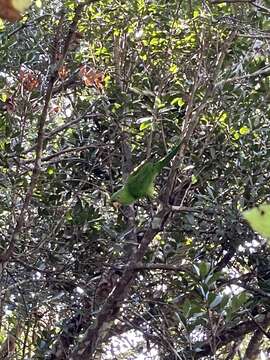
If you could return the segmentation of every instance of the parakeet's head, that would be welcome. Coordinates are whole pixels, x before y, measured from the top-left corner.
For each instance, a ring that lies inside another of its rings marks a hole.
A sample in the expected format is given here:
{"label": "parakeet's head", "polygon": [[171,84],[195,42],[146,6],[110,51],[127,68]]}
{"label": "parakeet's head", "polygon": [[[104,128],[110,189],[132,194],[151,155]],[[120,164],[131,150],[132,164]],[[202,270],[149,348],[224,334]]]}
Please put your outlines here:
{"label": "parakeet's head", "polygon": [[113,206],[117,207],[120,205],[118,204],[125,205],[129,205],[133,203],[136,199],[127,191],[125,187],[123,187],[112,195],[111,198],[111,202],[115,205]]}

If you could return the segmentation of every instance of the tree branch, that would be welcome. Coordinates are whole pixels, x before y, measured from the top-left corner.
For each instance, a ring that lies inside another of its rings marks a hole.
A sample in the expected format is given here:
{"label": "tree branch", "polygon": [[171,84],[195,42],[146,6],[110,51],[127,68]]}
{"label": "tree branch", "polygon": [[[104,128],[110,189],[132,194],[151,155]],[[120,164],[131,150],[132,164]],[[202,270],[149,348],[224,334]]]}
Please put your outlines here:
{"label": "tree branch", "polygon": [[[36,147],[36,155],[33,169],[29,187],[23,203],[19,214],[16,220],[16,224],[11,236],[8,247],[0,256],[0,263],[5,263],[9,259],[13,252],[15,245],[16,241],[23,226],[25,217],[25,213],[31,201],[34,190],[38,181],[41,170],[41,161],[44,145],[44,131],[48,113],[48,111],[55,81],[57,80],[58,74],[58,70],[61,66],[67,54],[68,48],[73,34],[76,29],[77,24],[80,18],[80,14],[83,8],[84,4],[79,4],[75,12],[75,15],[69,31],[64,45],[64,49],[61,60],[57,63],[58,62],[52,62],[52,68],[45,96],[44,102],[44,106],[40,117],[38,123],[38,131]],[[64,19],[64,15],[59,23],[58,27],[61,27]],[[60,33],[59,28],[56,31],[56,38]],[[52,60],[56,61],[53,56]]]}
{"label": "tree branch", "polygon": [[98,314],[95,323],[87,329],[82,340],[75,348],[70,356],[70,360],[86,360],[91,359],[96,349],[97,343],[103,338],[110,327],[110,323],[115,319],[119,311],[120,306],[127,295],[129,290],[136,275],[134,268],[138,262],[141,262],[150,242],[152,241],[156,234],[162,230],[166,222],[168,215],[168,211],[164,209],[156,215],[161,219],[160,227],[150,228],[146,232],[137,251],[131,258],[121,277],[113,290],[106,300]]}
{"label": "tree branch", "polygon": [[[215,337],[216,347],[217,350],[230,343],[231,342],[257,330],[258,328],[257,324],[252,320],[247,320],[249,321],[242,322],[235,326],[226,330],[222,329],[222,332]],[[193,344],[192,348],[198,348],[201,350],[198,352],[192,352],[193,359],[199,359],[208,356],[213,355],[209,341],[206,342]],[[270,314],[265,312],[264,314],[260,314],[260,319],[255,321],[262,326],[270,321]],[[166,360],[175,360],[175,354],[170,354],[163,359]],[[191,353],[190,349],[185,349],[184,353]],[[179,357],[181,358],[181,353],[179,353]]]}

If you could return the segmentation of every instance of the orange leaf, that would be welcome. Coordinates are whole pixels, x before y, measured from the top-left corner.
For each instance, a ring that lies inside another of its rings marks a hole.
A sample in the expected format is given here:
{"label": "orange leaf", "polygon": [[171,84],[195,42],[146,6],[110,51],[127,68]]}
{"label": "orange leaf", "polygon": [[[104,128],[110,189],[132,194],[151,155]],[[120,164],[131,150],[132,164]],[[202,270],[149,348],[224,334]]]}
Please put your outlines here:
{"label": "orange leaf", "polygon": [[61,80],[64,80],[68,77],[69,73],[69,69],[67,68],[68,67],[64,65],[60,67],[58,71],[58,75]]}
{"label": "orange leaf", "polygon": [[104,73],[100,72],[98,72],[87,65],[83,65],[80,69],[79,74],[86,86],[94,86],[100,89],[104,88],[103,87],[104,75]]}
{"label": "orange leaf", "polygon": [[22,84],[23,88],[28,91],[32,91],[37,88],[38,88],[40,82],[37,74],[31,70],[24,67],[21,67],[19,73],[19,79]]}

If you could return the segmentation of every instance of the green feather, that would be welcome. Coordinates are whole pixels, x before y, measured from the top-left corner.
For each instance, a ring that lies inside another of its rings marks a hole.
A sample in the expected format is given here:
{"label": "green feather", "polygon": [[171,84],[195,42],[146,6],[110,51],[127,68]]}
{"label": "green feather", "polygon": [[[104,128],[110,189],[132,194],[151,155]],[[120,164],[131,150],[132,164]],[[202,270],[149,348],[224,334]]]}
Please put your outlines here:
{"label": "green feather", "polygon": [[127,205],[131,204],[136,201],[136,197],[135,199],[129,192],[126,187],[125,185],[124,187],[123,187],[112,195],[111,197],[111,201],[114,202],[116,202]]}
{"label": "green feather", "polygon": [[159,173],[163,168],[163,167],[167,166],[172,159],[177,153],[180,148],[181,144],[180,142],[179,144],[175,146],[170,150],[168,154],[163,157],[163,158],[156,163],[155,164],[157,173]]}
{"label": "green feather", "polygon": [[174,157],[180,148],[180,144],[178,144],[165,156],[160,160],[154,163],[152,160],[145,161],[133,170],[133,172],[129,175],[127,180],[124,186],[119,190],[112,195],[111,200],[113,202],[118,202],[122,204],[127,205],[131,204],[137,200],[141,198],[146,197],[152,198],[154,195],[154,181],[157,176],[165,166],[169,164],[170,160]]}

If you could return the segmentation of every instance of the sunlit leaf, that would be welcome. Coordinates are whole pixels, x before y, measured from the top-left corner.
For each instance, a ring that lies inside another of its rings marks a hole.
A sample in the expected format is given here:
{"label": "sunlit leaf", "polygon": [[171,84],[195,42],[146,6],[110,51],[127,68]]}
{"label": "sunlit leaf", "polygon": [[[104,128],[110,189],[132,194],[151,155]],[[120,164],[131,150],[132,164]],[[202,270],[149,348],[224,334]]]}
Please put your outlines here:
{"label": "sunlit leaf", "polygon": [[269,239],[270,235],[270,205],[268,204],[263,204],[256,207],[252,208],[243,212],[243,216],[249,223],[253,230],[257,232],[261,235]]}

